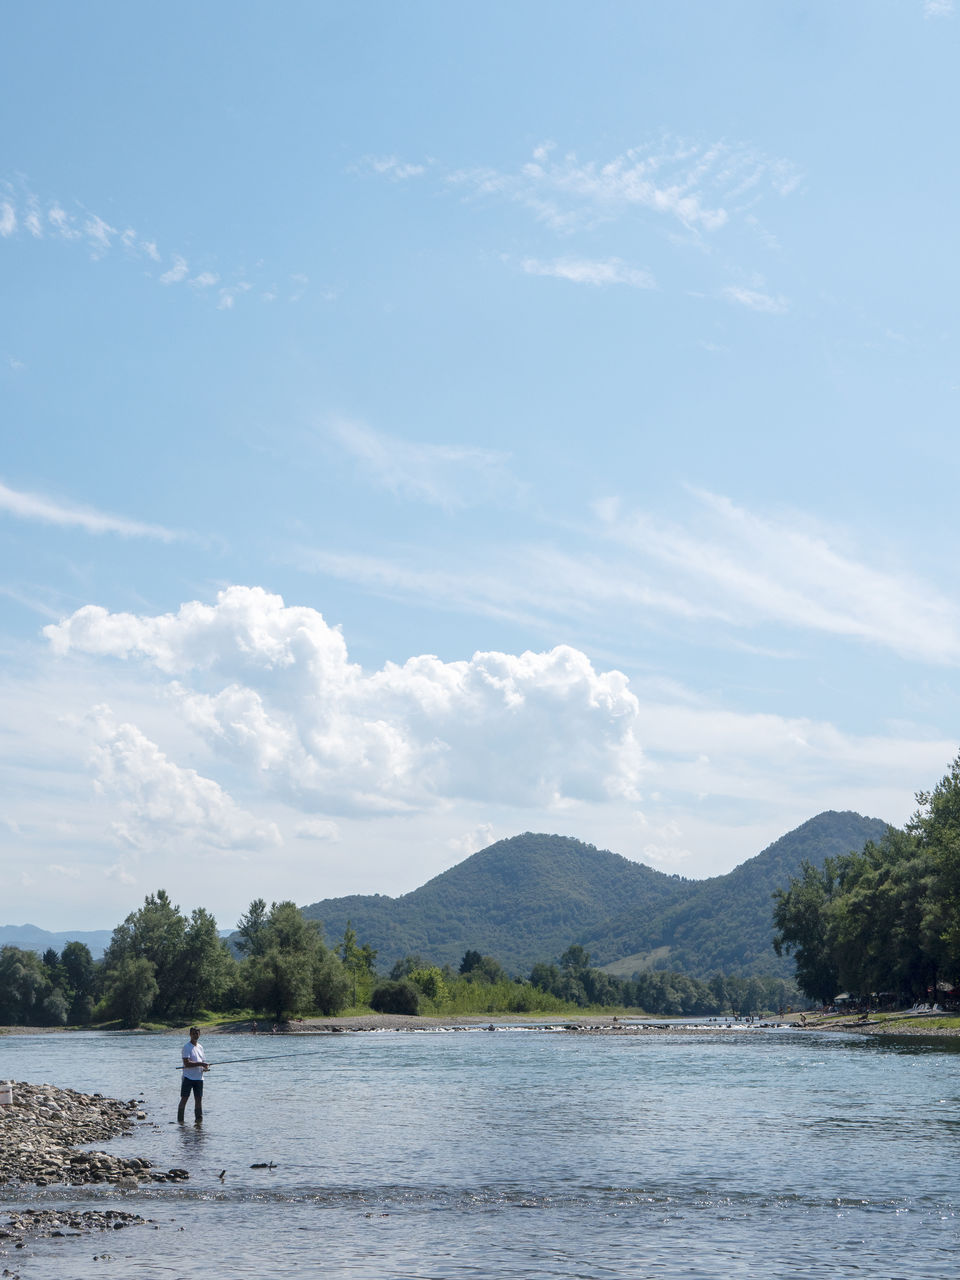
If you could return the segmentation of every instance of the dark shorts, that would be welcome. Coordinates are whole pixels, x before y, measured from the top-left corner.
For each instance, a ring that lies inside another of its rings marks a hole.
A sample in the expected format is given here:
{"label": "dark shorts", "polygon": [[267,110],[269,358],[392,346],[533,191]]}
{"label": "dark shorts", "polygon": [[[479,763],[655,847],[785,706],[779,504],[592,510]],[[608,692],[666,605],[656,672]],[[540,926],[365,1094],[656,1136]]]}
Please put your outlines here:
{"label": "dark shorts", "polygon": [[183,1077],[181,1085],[181,1099],[187,1099],[193,1091],[198,1099],[202,1098],[203,1090],[203,1080],[193,1080]]}

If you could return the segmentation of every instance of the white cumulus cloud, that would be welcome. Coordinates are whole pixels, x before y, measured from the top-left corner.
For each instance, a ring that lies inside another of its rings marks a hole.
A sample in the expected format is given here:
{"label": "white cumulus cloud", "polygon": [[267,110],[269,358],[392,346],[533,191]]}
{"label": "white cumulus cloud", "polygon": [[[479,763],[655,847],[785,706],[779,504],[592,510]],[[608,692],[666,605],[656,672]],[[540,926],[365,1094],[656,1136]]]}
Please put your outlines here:
{"label": "white cumulus cloud", "polygon": [[186,722],[232,765],[303,808],[331,814],[420,812],[461,798],[550,807],[570,799],[598,801],[635,796],[644,766],[638,740],[638,704],[621,672],[597,672],[583,652],[562,645],[543,653],[478,653],[468,660],[449,663],[427,654],[368,673],[349,661],[343,636],[310,607],[286,607],[281,598],[257,588],[232,587],[220,593],[216,605],[185,604],[178,613],[152,617],[118,614],[90,606],[44,631],[58,653],[76,652],[144,661],[176,679],[169,688]]}
{"label": "white cumulus cloud", "polygon": [[264,849],[281,841],[274,824],[264,823],[238,807],[229,795],[214,781],[174,763],[133,724],[117,722],[109,708],[102,705],[89,712],[88,725],[97,790],[115,803],[118,818],[114,826],[116,836],[137,848],[183,840],[185,850],[195,843],[222,850]]}

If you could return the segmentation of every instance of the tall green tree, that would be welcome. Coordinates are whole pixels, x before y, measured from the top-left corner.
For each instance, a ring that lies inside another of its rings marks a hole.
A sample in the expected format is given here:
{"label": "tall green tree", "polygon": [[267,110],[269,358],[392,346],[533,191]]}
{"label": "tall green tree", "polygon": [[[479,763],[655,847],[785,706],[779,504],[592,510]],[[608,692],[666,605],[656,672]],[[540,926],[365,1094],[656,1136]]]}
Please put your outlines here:
{"label": "tall green tree", "polygon": [[888,828],[880,840],[867,842],[862,851],[826,862],[820,874],[804,863],[803,874],[776,894],[774,947],[796,952],[798,983],[805,992],[820,999],[828,1000],[830,987],[842,985],[860,995],[886,995],[919,999],[936,998],[941,982],[960,986],[960,755],[934,789],[917,795],[918,808],[905,829]]}
{"label": "tall green tree", "polygon": [[154,963],[146,957],[127,954],[113,965],[109,971],[103,1006],[108,1016],[120,1020],[124,1027],[133,1028],[140,1026],[146,1019],[154,1007],[159,991]]}
{"label": "tall green tree", "polygon": [[419,953],[405,955],[393,965],[389,975],[390,980],[397,981],[402,980],[415,970],[429,967]]}
{"label": "tall green tree", "polygon": [[376,972],[375,968],[376,952],[369,944],[359,945],[355,931],[348,920],[343,938],[338,949],[343,965],[349,976],[353,987],[353,1003],[355,1008],[368,996],[372,988]]}
{"label": "tall green tree", "polygon": [[805,860],[801,865],[801,876],[791,881],[787,890],[777,890],[775,896],[774,923],[777,931],[773,940],[773,947],[778,956],[785,952],[795,954],[796,980],[801,990],[822,1003],[830,1003],[838,991],[839,974],[835,956],[829,944],[827,914],[827,908],[838,889],[836,860],[827,858],[820,870]]}
{"label": "tall green tree", "polygon": [[195,908],[184,932],[183,949],[178,967],[180,975],[177,1000],[171,1005],[175,1011],[193,1018],[200,1009],[219,1007],[223,996],[236,980],[236,963],[225,941],[220,938],[215,918],[203,908]]}
{"label": "tall green tree", "polygon": [[347,1007],[351,992],[351,980],[341,961],[334,952],[323,948],[322,953],[315,961],[313,979],[313,999],[315,1008],[324,1016],[331,1016],[340,1012]]}
{"label": "tall green tree", "polygon": [[[123,923],[115,928],[104,956],[104,974],[106,987],[113,990],[115,974],[123,967],[125,976],[132,972],[124,962],[134,960],[147,960],[153,967],[152,974],[156,989],[151,1005],[143,1011],[161,1020],[171,1015],[178,1004],[180,988],[184,975],[183,964],[187,919],[171,901],[165,890],[161,889],[155,894],[147,895],[141,908],[127,916]],[[146,971],[141,967],[136,971],[142,974]]]}
{"label": "tall green tree", "polygon": [[960,754],[951,763],[949,771],[931,791],[917,793],[918,808],[907,828],[930,856],[932,877],[930,888],[931,899],[924,924],[925,933],[941,974],[955,985],[960,985]]}
{"label": "tall green tree", "polygon": [[145,960],[150,963],[156,989],[151,1004],[142,1011],[158,1020],[196,1016],[199,1009],[216,1005],[230,981],[232,964],[227,948],[219,937],[215,919],[203,908],[196,908],[188,919],[163,890],[145,897],[143,907],[129,915],[114,931],[104,957],[104,982],[108,990],[118,989],[114,978],[122,969],[125,985],[131,973],[146,974],[143,966],[131,971],[126,962]]}
{"label": "tall green tree", "polygon": [[267,1011],[279,1021],[307,1010],[312,1006],[315,969],[322,957],[322,945],[318,922],[305,920],[294,901],[285,901],[272,904],[259,936],[258,949],[245,963],[247,987],[253,1007]]}
{"label": "tall green tree", "polygon": [[70,941],[65,945],[61,954],[60,962],[66,979],[66,990],[70,1000],[69,1021],[74,1024],[84,1025],[91,1020],[94,1003],[97,972],[89,947],[85,943],[77,941]]}
{"label": "tall green tree", "polygon": [[43,1009],[43,1002],[53,989],[48,969],[36,953],[8,945],[0,949],[0,1024],[15,1025],[46,1024],[46,1015]]}
{"label": "tall green tree", "polygon": [[241,916],[237,924],[237,931],[239,936],[236,940],[236,946],[242,955],[253,956],[261,954],[266,947],[266,930],[269,913],[264,898],[258,898],[252,901],[247,912]]}

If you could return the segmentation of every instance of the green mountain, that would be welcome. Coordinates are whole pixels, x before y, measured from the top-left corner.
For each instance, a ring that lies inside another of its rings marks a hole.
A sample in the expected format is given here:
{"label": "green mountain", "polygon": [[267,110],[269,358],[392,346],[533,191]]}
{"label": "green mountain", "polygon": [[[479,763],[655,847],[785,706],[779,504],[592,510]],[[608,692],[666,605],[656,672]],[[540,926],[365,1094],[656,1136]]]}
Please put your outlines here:
{"label": "green mountain", "polygon": [[817,815],[729,873],[697,882],[688,882],[690,894],[659,914],[652,927],[637,924],[626,911],[605,926],[580,939],[598,964],[623,977],[641,968],[651,967],[675,970],[705,977],[714,972],[792,976],[794,968],[792,957],[776,957],[772,949],[772,895],[796,875],[803,860],[820,867],[826,858],[861,849],[868,840],[879,840],[888,824],[850,812],[829,811]]}
{"label": "green mountain", "polygon": [[772,950],[772,893],[798,871],[802,858],[818,864],[827,856],[847,852],[882,834],[887,824],[855,814],[828,812],[810,820],[728,874],[699,882],[669,875],[568,837],[528,833],[498,842],[403,896],[360,895],[324,900],[303,908],[304,916],[320,921],[329,944],[341,938],[349,920],[360,939],[377,949],[379,969],[389,969],[403,955],[420,953],[426,963],[457,965],[468,948],[494,955],[511,973],[526,974],[537,960],[553,961],[574,941],[585,945],[596,962],[626,974],[643,967],[678,968],[700,977],[716,971],[751,973],[793,972],[791,960],[778,961]]}
{"label": "green mountain", "polygon": [[526,833],[491,845],[412,892],[395,899],[380,895],[344,897],[322,901],[303,908],[304,916],[321,921],[328,943],[340,938],[349,919],[361,942],[368,942],[378,950],[378,968],[387,969],[402,955],[420,953],[428,963],[458,965],[467,949],[494,955],[510,972],[526,973],[537,960],[557,956],[584,932],[601,926],[614,910],[628,909],[637,921],[647,921],[679,899],[686,882],[569,837]]}

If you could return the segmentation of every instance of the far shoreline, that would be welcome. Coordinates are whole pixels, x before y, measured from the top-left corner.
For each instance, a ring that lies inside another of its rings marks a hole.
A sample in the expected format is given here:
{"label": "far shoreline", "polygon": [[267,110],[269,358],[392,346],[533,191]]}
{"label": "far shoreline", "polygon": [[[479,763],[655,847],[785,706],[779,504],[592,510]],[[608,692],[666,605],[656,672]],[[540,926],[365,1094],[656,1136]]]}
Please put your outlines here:
{"label": "far shoreline", "polygon": [[[803,1031],[852,1032],[868,1035],[917,1036],[948,1038],[960,1036],[960,1016],[939,1013],[903,1011],[871,1015],[866,1021],[848,1014],[798,1013],[747,1020],[712,1016],[699,1021],[677,1024],[665,1020],[669,1015],[534,1014],[407,1015],[370,1013],[344,1017],[308,1018],[275,1024],[269,1019],[256,1019],[257,1031],[252,1030],[252,1019],[227,1019],[202,1025],[202,1037],[236,1034],[298,1037],[357,1032],[491,1030],[525,1027],[578,1034],[610,1035],[719,1034],[744,1034],[779,1028]],[[158,1034],[186,1034],[187,1026],[122,1029],[100,1026],[84,1027],[28,1026],[0,1026],[0,1036],[68,1034],[108,1030],[127,1035]]]}

